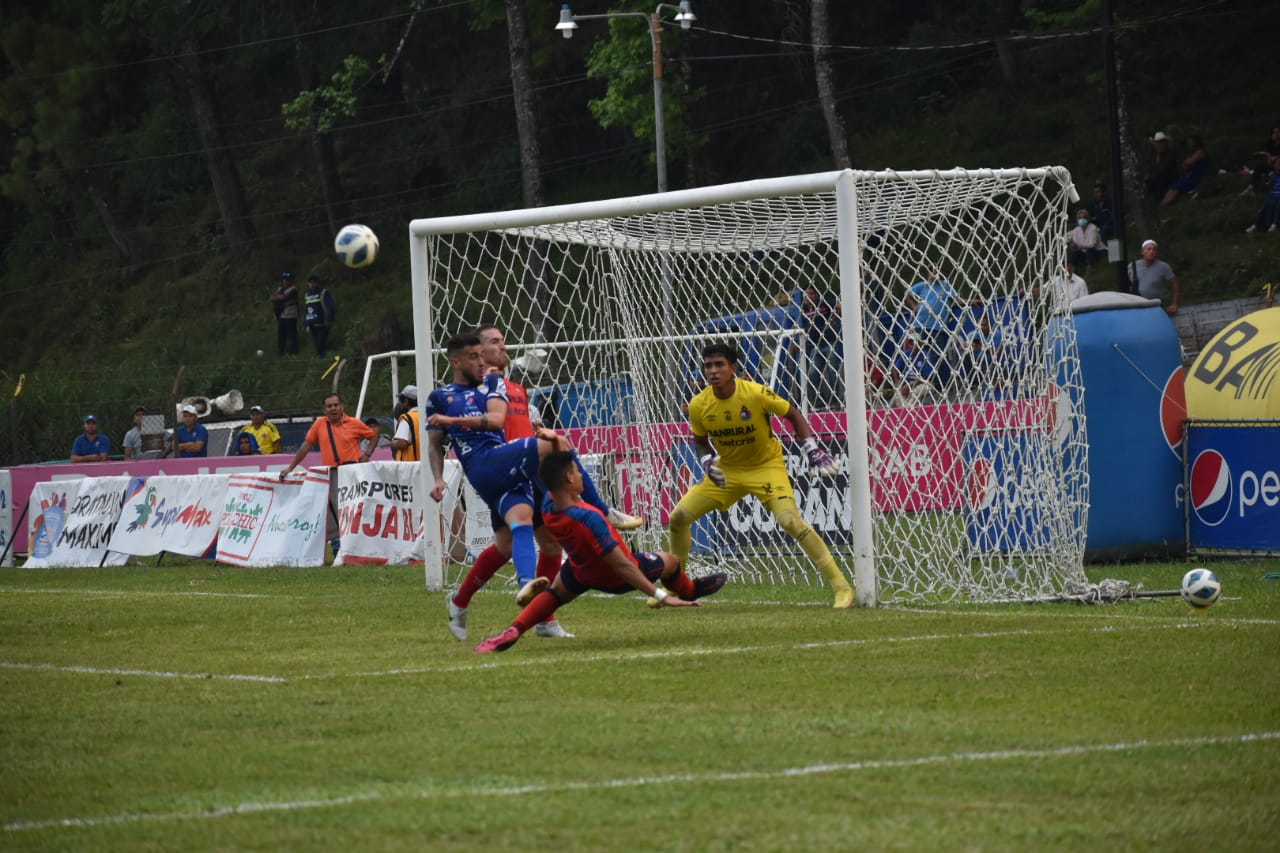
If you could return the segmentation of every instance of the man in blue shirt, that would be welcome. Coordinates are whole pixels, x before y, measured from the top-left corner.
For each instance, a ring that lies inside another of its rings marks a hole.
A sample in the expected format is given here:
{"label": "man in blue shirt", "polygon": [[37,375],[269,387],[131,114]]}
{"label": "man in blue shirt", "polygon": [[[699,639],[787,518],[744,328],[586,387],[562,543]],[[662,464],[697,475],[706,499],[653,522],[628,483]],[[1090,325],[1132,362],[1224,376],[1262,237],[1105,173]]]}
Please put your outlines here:
{"label": "man in blue shirt", "polygon": [[99,424],[96,415],[90,414],[84,418],[84,433],[75,439],[70,457],[72,463],[107,461],[111,450],[111,441],[109,437],[99,432]]}
{"label": "man in blue shirt", "polygon": [[178,458],[207,457],[208,431],[198,420],[197,409],[191,405],[183,405],[182,410],[182,423],[177,426],[174,432],[175,446]]}

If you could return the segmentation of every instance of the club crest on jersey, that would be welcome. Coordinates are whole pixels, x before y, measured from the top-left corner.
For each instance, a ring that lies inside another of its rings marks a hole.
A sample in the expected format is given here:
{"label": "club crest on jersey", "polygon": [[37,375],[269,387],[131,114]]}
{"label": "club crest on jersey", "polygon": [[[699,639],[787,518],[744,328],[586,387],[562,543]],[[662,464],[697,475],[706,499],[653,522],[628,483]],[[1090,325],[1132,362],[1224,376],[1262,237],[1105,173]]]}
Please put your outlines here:
{"label": "club crest on jersey", "polygon": [[752,414],[748,408],[744,405],[739,412],[739,416],[740,420],[746,421],[751,419]]}

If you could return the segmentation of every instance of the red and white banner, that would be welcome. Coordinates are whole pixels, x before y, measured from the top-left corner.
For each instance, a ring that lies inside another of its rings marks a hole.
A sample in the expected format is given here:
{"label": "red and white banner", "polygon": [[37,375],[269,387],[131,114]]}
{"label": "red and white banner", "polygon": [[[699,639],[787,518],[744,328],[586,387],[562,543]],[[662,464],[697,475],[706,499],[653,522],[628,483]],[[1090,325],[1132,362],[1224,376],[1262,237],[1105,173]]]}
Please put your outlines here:
{"label": "red and white banner", "polygon": [[31,493],[28,514],[28,541],[33,544],[24,568],[124,566],[128,555],[108,550],[109,543],[120,513],[121,501],[131,478],[125,477],[100,477],[37,484]]}
{"label": "red and white banner", "polygon": [[137,556],[150,555],[166,552],[193,557],[212,556],[218,535],[224,500],[230,476],[226,475],[187,475],[183,476],[155,476],[133,479],[120,512],[120,520],[111,539],[110,550]]}
{"label": "red and white banner", "polygon": [[292,476],[282,483],[275,474],[238,474],[229,478],[222,507],[217,549],[217,561],[233,565],[252,567],[285,566],[320,566],[324,561],[326,515],[328,511],[329,473],[327,468],[308,469],[304,477]]}
{"label": "red and white banner", "polygon": [[393,462],[372,462],[338,467],[334,501],[339,521],[340,550],[333,565],[390,564],[421,564],[424,558],[423,513],[414,507],[419,463]]}

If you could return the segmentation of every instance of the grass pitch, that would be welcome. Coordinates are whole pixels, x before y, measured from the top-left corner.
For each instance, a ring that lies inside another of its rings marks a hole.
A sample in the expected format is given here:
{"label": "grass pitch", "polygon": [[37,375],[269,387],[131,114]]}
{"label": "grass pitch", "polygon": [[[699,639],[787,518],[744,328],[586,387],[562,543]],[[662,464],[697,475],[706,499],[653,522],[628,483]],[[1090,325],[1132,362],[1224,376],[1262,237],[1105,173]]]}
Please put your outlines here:
{"label": "grass pitch", "polygon": [[[833,611],[823,588],[731,585],[699,609],[650,611],[641,596],[582,598],[560,613],[575,640],[526,637],[506,654],[476,657],[470,648],[514,617],[513,588],[481,593],[472,604],[470,641],[458,644],[445,628],[443,594],[425,592],[419,568],[242,570],[197,563],[170,568],[0,572],[0,847],[7,849],[673,849],[678,850],[1123,848],[1273,850],[1280,825],[1280,581],[1263,579],[1280,561],[1217,563],[1225,599],[1202,613],[1171,597],[1104,606],[1015,605]],[[1163,589],[1176,587],[1185,564],[1090,570]]]}

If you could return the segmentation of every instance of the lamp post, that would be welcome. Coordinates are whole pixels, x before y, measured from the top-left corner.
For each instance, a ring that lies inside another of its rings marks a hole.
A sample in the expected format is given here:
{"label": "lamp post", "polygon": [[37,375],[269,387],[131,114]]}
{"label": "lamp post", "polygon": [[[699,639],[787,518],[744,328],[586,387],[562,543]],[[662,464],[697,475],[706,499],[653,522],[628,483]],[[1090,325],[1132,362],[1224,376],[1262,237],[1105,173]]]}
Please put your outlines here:
{"label": "lamp post", "polygon": [[691,10],[689,0],[680,0],[678,5],[659,3],[652,14],[637,12],[613,12],[597,14],[574,15],[568,3],[562,5],[559,21],[555,28],[567,39],[571,38],[579,20],[635,17],[647,20],[652,49],[655,142],[658,192],[667,192],[667,176],[663,99],[663,63],[661,41],[661,21],[659,14],[664,9],[675,11],[674,21],[687,31],[696,17]]}

